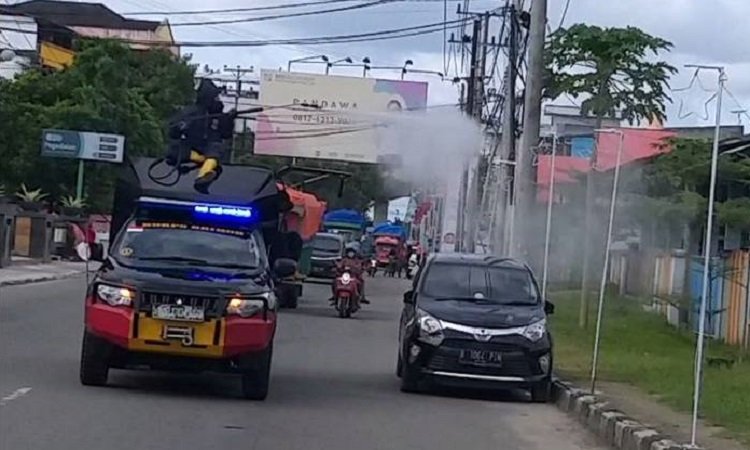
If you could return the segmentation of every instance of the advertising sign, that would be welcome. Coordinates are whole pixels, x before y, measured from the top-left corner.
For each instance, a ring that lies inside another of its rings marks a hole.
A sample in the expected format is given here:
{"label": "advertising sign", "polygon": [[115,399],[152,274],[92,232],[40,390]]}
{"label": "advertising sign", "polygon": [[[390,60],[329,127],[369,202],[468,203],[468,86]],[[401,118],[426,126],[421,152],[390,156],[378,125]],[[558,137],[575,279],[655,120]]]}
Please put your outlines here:
{"label": "advertising sign", "polygon": [[85,160],[90,160],[114,163],[121,163],[123,159],[125,137],[120,135],[101,133],[85,132],[66,130],[44,129],[42,135],[41,155],[49,157],[69,158]]}
{"label": "advertising sign", "polygon": [[[404,111],[418,111],[426,109],[428,84],[424,82],[374,79],[262,70],[260,99],[265,111],[257,116],[255,144],[255,153],[268,155],[341,160],[350,162],[373,163],[379,162],[379,157],[391,153],[387,126],[394,114]],[[302,105],[316,105],[306,108]]]}

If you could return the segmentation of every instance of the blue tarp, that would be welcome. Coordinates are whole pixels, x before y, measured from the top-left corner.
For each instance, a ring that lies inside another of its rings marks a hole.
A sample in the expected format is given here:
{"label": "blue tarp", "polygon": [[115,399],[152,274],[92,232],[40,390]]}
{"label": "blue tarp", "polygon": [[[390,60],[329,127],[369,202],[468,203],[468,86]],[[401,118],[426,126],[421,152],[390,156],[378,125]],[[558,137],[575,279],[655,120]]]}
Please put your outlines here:
{"label": "blue tarp", "polygon": [[327,212],[324,216],[323,223],[330,222],[346,223],[354,225],[364,226],[365,218],[361,212],[350,209],[340,209]]}
{"label": "blue tarp", "polygon": [[374,227],[373,234],[377,236],[382,235],[398,236],[402,238],[406,238],[406,228],[402,225],[396,225],[387,222],[379,224]]}

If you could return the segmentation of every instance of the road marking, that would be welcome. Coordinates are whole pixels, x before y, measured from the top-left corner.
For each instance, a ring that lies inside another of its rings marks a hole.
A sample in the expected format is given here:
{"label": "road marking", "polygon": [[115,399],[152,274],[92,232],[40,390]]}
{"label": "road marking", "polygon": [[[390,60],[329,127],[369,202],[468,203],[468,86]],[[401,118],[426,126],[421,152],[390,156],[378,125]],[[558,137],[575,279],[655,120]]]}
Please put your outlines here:
{"label": "road marking", "polygon": [[29,387],[23,387],[16,390],[11,394],[4,397],[0,398],[0,406],[4,406],[9,402],[17,399],[29,393],[33,389]]}

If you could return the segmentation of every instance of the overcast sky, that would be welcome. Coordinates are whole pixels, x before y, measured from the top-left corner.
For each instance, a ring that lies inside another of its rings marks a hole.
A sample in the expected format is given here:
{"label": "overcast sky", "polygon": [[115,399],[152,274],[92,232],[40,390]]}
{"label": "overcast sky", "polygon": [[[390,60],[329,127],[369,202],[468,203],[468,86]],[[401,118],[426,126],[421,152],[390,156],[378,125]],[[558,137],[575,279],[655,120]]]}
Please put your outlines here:
{"label": "overcast sky", "polygon": [[[692,75],[692,70],[681,68],[686,63],[719,64],[726,66],[728,77],[727,87],[746,108],[750,109],[750,49],[746,36],[747,21],[750,16],[750,0],[571,0],[564,25],[582,22],[604,26],[635,26],[672,41],[676,48],[664,57],[682,72],[672,80],[672,88],[687,87]],[[358,33],[438,22],[443,19],[443,4],[439,2],[401,2],[357,10],[324,15],[241,24],[192,27],[174,27],[176,38],[181,41],[289,38]],[[375,65],[402,65],[404,60],[413,59],[415,68],[444,71],[442,32],[429,35],[404,39],[322,46],[213,49],[185,49],[184,53],[194,53],[194,61],[219,68],[225,65],[261,68],[285,68],[289,59],[324,53],[332,58],[351,57],[357,61],[368,55]],[[232,8],[298,2],[302,0],[214,0],[210,2],[194,0],[103,0],[107,5],[118,12]],[[704,103],[711,94],[701,91],[697,83],[689,92],[673,92],[674,105],[668,110],[670,123],[710,123],[701,118]],[[410,73],[409,79],[430,81],[430,103],[435,104],[456,103],[456,87],[433,76],[420,77]],[[171,23],[282,14],[283,10],[226,15],[184,16],[169,16]],[[558,26],[566,0],[549,0],[548,22],[553,29]],[[501,0],[471,0],[471,11],[481,11],[501,5]],[[724,123],[737,123],[737,117],[729,112],[741,108],[730,98],[725,98]],[[715,88],[716,74],[706,71],[699,76],[705,88]],[[335,67],[331,73],[361,75],[361,68]],[[697,113],[681,121],[678,116],[679,99],[685,100],[685,110]],[[298,65],[297,70],[323,72],[324,65]],[[385,78],[400,76],[399,72],[377,71],[372,75]],[[449,1],[449,19],[455,18],[456,1]],[[308,9],[340,7],[342,4],[313,6]],[[453,63],[448,71],[453,75],[456,68]],[[161,19],[161,15],[140,18]],[[746,115],[742,123],[750,125]],[[711,121],[715,106],[711,104]],[[568,103],[564,98],[557,103]]]}

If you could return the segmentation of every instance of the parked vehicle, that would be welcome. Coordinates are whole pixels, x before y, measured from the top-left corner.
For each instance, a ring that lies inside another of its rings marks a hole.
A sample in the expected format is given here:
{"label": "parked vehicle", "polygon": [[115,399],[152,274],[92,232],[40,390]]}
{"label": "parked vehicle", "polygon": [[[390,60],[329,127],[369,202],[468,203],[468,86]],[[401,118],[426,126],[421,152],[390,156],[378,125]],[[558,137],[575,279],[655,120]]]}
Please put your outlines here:
{"label": "parked vehicle", "polygon": [[342,259],[345,245],[345,240],[343,236],[335,233],[316,233],[312,240],[312,251],[309,277],[326,278],[331,279],[336,277],[336,263]]}
{"label": "parked vehicle", "polygon": [[418,391],[430,383],[446,385],[466,385],[483,388],[525,388],[530,390],[534,402],[545,402],[549,400],[553,362],[552,339],[546,324],[547,315],[552,314],[554,306],[541,298],[535,277],[528,266],[513,259],[478,255],[439,253],[431,257],[415,278],[413,289],[403,295],[404,306],[400,325],[397,373],[401,380],[401,390],[408,392]]}

